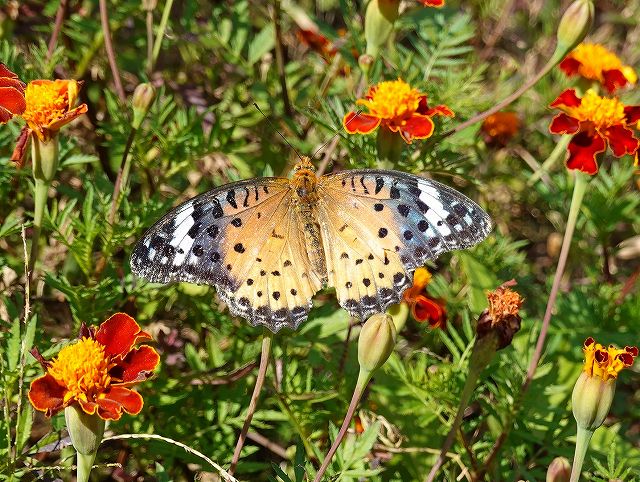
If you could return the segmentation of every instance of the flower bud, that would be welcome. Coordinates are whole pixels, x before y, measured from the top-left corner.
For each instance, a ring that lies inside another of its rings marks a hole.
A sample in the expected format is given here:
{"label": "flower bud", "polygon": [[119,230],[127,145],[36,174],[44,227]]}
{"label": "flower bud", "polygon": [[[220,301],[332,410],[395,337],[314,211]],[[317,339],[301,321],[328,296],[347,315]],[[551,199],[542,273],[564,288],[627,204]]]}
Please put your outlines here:
{"label": "flower bud", "polygon": [[155,88],[149,83],[141,83],[136,88],[133,94],[132,103],[134,117],[133,118],[132,125],[135,129],[139,128],[156,96]]}
{"label": "flower bud", "polygon": [[105,421],[96,414],[91,415],[84,412],[78,404],[75,403],[65,408],[65,419],[67,428],[73,445],[78,453],[86,455],[95,454],[102,440],[105,427]]}
{"label": "flower bud", "polygon": [[549,466],[546,476],[546,482],[570,482],[571,466],[568,460],[564,457],[555,457]]}
{"label": "flower bud", "polygon": [[365,75],[368,75],[370,69],[374,61],[374,59],[371,55],[367,54],[363,54],[359,56],[358,60],[359,66],[362,71]]}
{"label": "flower bud", "polygon": [[399,303],[390,306],[387,308],[387,312],[391,317],[395,328],[397,334],[404,328],[409,312],[409,308],[408,304],[404,303]]}
{"label": "flower bud", "polygon": [[365,16],[365,36],[367,44],[366,53],[374,58],[378,55],[380,47],[385,44],[392,32],[394,23],[398,16],[399,10],[399,0],[371,0],[368,5]]}
{"label": "flower bud", "polygon": [[365,323],[360,333],[358,344],[358,359],[361,369],[371,373],[384,364],[391,354],[396,342],[396,329],[391,316],[385,313],[379,313],[370,317]]}
{"label": "flower bud", "polygon": [[572,405],[573,413],[579,427],[589,431],[593,431],[602,425],[608,413],[611,406],[615,391],[616,378],[612,378],[605,381],[598,377],[592,377],[583,371],[575,384],[572,396]]}
{"label": "flower bud", "polygon": [[563,56],[579,44],[584,39],[591,28],[594,18],[594,5],[592,0],[575,0],[567,9],[561,19],[559,25],[557,32],[558,48],[563,51]]}

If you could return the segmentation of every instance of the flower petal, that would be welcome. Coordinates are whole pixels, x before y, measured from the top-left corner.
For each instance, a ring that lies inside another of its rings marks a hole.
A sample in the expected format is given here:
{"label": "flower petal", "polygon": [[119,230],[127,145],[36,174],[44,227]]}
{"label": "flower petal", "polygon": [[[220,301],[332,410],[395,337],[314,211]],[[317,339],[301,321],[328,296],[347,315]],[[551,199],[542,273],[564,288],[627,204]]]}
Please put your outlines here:
{"label": "flower petal", "polygon": [[449,117],[455,117],[454,113],[448,106],[444,105],[439,105],[429,109],[426,113],[426,115],[430,116],[439,115]]}
{"label": "flower petal", "polygon": [[581,99],[577,95],[575,89],[567,89],[559,95],[557,99],[553,101],[550,105],[550,107],[577,107],[581,105]]}
{"label": "flower petal", "polygon": [[626,106],[624,109],[625,116],[625,120],[627,124],[633,124],[640,121],[640,105],[633,105],[631,106]]}
{"label": "flower petal", "polygon": [[79,399],[78,402],[84,412],[90,415],[94,415],[97,411],[99,407],[98,404],[92,401],[86,401]]}
{"label": "flower petal", "polygon": [[613,153],[617,157],[621,157],[626,154],[634,154],[638,148],[640,141],[633,136],[633,131],[621,125],[615,125],[608,128],[604,133],[605,136],[609,142],[609,145]]}
{"label": "flower petal", "polygon": [[56,131],[73,120],[81,115],[85,114],[88,110],[87,104],[81,104],[81,105],[69,111],[64,113],[62,117],[50,123],[47,127],[49,130]]}
{"label": "flower petal", "polygon": [[65,387],[60,386],[56,380],[48,373],[31,382],[30,389],[28,393],[29,400],[35,409],[41,411],[45,412],[47,416],[51,416],[64,408],[64,396],[66,392]]}
{"label": "flower petal", "polygon": [[96,333],[96,340],[101,344],[105,346],[105,354],[115,356],[124,357],[138,340],[145,339],[151,339],[150,335],[140,330],[140,327],[134,319],[125,313],[116,313],[100,325],[99,329]]}
{"label": "flower petal", "polygon": [[567,76],[571,76],[579,74],[579,69],[583,64],[574,58],[570,57],[566,57],[561,63],[560,61],[559,67]]}
{"label": "flower petal", "polygon": [[619,88],[623,87],[629,82],[622,71],[618,69],[612,69],[601,72],[604,80],[603,84],[609,93],[613,93]]}
{"label": "flower petal", "polygon": [[598,171],[598,166],[596,160],[596,155],[606,150],[606,144],[603,138],[597,133],[591,135],[587,132],[580,132],[572,138],[568,146],[569,156],[566,162],[567,168],[581,171],[594,176]]}
{"label": "flower petal", "polygon": [[11,161],[15,162],[17,167],[21,168],[24,164],[25,157],[30,139],[31,139],[32,131],[29,127],[25,126],[22,129],[17,140],[16,141],[16,145],[10,159]]}
{"label": "flower petal", "polygon": [[444,6],[445,4],[445,0],[419,0],[424,6],[429,7],[433,7],[440,8]]}
{"label": "flower petal", "polygon": [[367,134],[373,131],[380,125],[381,119],[370,115],[361,113],[350,112],[343,118],[343,125],[346,131],[351,134]]}
{"label": "flower petal", "polygon": [[412,314],[416,321],[421,322],[428,321],[431,327],[442,327],[445,320],[445,312],[442,306],[438,302],[423,295],[419,295],[412,307]]}
{"label": "flower petal", "polygon": [[14,115],[19,115],[23,113],[26,108],[26,103],[24,93],[12,86],[0,86],[0,107],[9,112],[12,115],[6,120],[4,115],[0,117],[0,123],[5,123]]}
{"label": "flower petal", "polygon": [[579,130],[580,124],[579,120],[572,117],[564,113],[560,113],[554,117],[549,127],[549,131],[554,134],[571,134],[575,133]]}
{"label": "flower petal", "polygon": [[160,358],[155,349],[149,346],[143,346],[129,352],[124,359],[109,371],[109,375],[114,379],[118,380],[117,385],[141,382],[150,377],[154,369],[158,366]]}
{"label": "flower petal", "polygon": [[432,135],[434,128],[434,124],[430,117],[425,115],[415,114],[413,116],[406,120],[404,124],[399,129],[400,133],[407,143],[411,143],[412,139],[424,139],[429,137]]}
{"label": "flower petal", "polygon": [[128,413],[134,415],[140,413],[144,404],[142,396],[139,393],[124,387],[120,387],[114,386],[109,391],[100,395],[96,402],[99,406],[98,411],[99,416],[106,420],[120,420],[123,410]]}

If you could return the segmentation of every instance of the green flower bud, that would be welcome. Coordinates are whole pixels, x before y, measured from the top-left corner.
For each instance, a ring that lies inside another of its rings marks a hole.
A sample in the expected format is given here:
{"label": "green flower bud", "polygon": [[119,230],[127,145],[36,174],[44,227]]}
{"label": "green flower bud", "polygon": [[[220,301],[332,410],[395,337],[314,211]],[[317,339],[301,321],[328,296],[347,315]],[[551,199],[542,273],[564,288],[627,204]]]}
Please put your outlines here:
{"label": "green flower bud", "polygon": [[358,61],[360,68],[365,75],[368,75],[370,69],[374,61],[374,59],[371,55],[367,54],[364,54],[359,56]]}
{"label": "green flower bud", "polygon": [[155,88],[150,83],[142,83],[137,86],[133,94],[132,104],[134,117],[133,118],[132,125],[135,129],[139,128],[156,96]]}
{"label": "green flower bud", "polygon": [[583,371],[575,384],[572,396],[572,407],[574,416],[577,422],[578,427],[589,431],[593,431],[602,425],[608,413],[611,406],[615,391],[616,379],[612,378],[605,380],[597,376],[591,376]]}
{"label": "green flower bud", "polygon": [[546,482],[569,482],[571,473],[571,465],[568,460],[564,457],[555,457],[549,466],[546,476]]}
{"label": "green flower bud", "polygon": [[410,309],[408,303],[401,303],[392,305],[387,309],[387,313],[391,316],[397,333],[399,333],[404,327],[406,323]]}
{"label": "green flower bud", "polygon": [[396,342],[396,329],[391,316],[385,313],[379,313],[370,317],[365,323],[360,333],[358,344],[358,360],[362,371],[373,372],[384,364],[391,354]]}
{"label": "green flower bud", "polygon": [[86,455],[95,454],[102,440],[105,427],[105,421],[96,414],[92,415],[86,414],[77,403],[75,403],[65,408],[65,419],[67,428],[73,445],[78,453]]}
{"label": "green flower bud", "polygon": [[374,58],[378,55],[380,48],[386,43],[392,32],[394,23],[398,16],[399,10],[399,0],[371,0],[368,5],[365,16],[365,36],[367,44],[366,53]]}
{"label": "green flower bud", "polygon": [[592,0],[575,0],[567,9],[562,17],[557,31],[558,49],[561,50],[566,54],[579,44],[586,36],[591,28],[594,18],[594,5]]}

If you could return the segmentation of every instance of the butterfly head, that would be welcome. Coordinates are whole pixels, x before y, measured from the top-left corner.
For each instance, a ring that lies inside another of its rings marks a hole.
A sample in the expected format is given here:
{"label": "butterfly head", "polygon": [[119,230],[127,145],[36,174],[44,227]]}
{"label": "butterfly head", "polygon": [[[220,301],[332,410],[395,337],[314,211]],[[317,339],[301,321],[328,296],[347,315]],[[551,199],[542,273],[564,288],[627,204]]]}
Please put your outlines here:
{"label": "butterfly head", "polygon": [[312,201],[316,191],[317,177],[315,172],[315,168],[311,162],[310,158],[303,156],[299,162],[294,167],[293,172],[293,176],[291,180],[291,184],[297,197],[306,202]]}

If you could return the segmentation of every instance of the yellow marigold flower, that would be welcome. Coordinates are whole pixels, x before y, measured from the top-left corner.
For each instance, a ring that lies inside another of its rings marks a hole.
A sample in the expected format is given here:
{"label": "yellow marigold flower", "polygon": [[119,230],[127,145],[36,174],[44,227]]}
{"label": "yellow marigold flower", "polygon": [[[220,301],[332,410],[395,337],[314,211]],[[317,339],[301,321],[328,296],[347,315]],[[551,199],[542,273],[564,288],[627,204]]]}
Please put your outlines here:
{"label": "yellow marigold flower", "polygon": [[605,347],[596,341],[590,336],[585,342],[583,348],[585,359],[583,370],[588,376],[595,377],[599,377],[603,380],[606,381],[612,378],[617,378],[619,372],[623,369],[632,366],[635,358],[638,356],[638,348],[633,346],[626,346],[623,350],[611,345]]}
{"label": "yellow marigold flower", "polygon": [[623,64],[616,54],[610,51],[600,44],[588,43],[583,43],[579,45],[560,63],[559,67],[569,76],[573,76],[578,75],[588,80],[594,80],[599,82],[611,93],[618,89],[623,87],[628,84],[635,84],[637,81],[637,76],[632,67]]}
{"label": "yellow marigold flower", "polygon": [[74,80],[34,80],[27,85],[25,92],[26,108],[21,115],[31,129],[43,143],[48,140],[63,126],[79,116],[87,112],[87,105],[83,104],[74,108],[81,84]]}
{"label": "yellow marigold flower", "polygon": [[394,81],[384,81],[370,88],[364,99],[359,99],[356,104],[366,106],[368,113],[349,112],[343,119],[343,124],[347,132],[351,134],[366,134],[370,133],[380,126],[400,134],[406,143],[411,143],[413,139],[424,139],[431,136],[434,129],[433,116],[438,115],[454,117],[454,113],[446,105],[439,105],[429,109],[426,95],[413,88],[403,80],[399,79]]}

